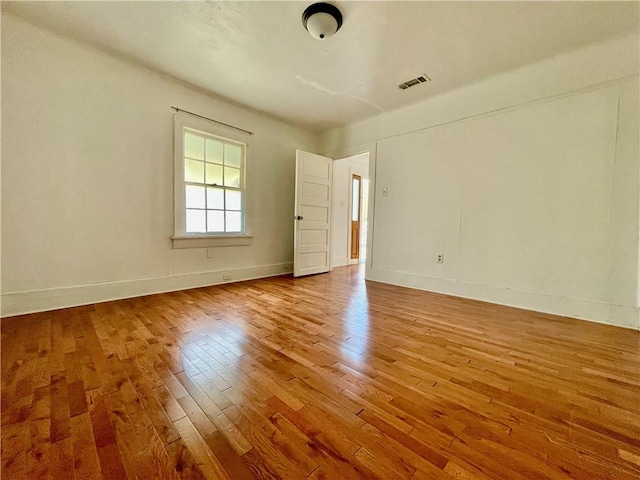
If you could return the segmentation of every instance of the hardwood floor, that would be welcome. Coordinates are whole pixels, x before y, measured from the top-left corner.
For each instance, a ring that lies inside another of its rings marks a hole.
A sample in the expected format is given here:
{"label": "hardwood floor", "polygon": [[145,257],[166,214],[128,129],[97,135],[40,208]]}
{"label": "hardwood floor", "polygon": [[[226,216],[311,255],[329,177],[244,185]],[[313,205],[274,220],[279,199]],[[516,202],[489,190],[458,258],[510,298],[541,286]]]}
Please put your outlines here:
{"label": "hardwood floor", "polygon": [[449,479],[640,478],[640,332],[369,282],[365,283],[356,267],[345,267],[328,274],[296,279],[287,276],[105,303],[2,320],[2,479],[305,479]]}

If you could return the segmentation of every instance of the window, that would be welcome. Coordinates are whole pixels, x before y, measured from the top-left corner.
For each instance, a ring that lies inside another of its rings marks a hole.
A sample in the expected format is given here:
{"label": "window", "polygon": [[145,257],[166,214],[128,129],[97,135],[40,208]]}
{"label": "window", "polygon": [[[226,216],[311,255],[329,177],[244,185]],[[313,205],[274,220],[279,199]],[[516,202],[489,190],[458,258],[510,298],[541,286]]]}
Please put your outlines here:
{"label": "window", "polygon": [[242,177],[246,145],[237,143],[218,137],[214,137],[196,130],[184,129],[184,172],[186,219],[185,234],[210,233],[243,233],[242,207],[243,185]]}
{"label": "window", "polygon": [[173,238],[174,248],[205,247],[212,246],[245,245],[250,244],[251,237],[247,235],[245,182],[248,147],[248,139],[244,135],[199,118],[192,118],[176,113],[175,128],[175,233]]}

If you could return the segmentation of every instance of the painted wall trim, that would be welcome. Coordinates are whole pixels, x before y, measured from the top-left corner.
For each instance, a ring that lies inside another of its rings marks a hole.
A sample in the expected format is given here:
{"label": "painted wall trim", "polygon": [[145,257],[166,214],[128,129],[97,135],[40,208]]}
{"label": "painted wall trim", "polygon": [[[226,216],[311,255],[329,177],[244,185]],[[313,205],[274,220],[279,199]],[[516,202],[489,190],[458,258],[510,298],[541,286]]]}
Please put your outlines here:
{"label": "painted wall trim", "polygon": [[348,260],[347,257],[333,257],[332,262],[332,267],[335,267],[344,266],[348,264]]}
{"label": "painted wall trim", "polygon": [[[161,277],[101,283],[37,290],[8,293],[1,294],[2,318],[6,317],[102,302],[167,292],[268,277],[292,273],[292,262],[274,264],[235,269],[230,269],[196,273],[191,273]],[[223,275],[231,274],[233,280],[229,281],[223,279]]]}
{"label": "painted wall trim", "polygon": [[476,300],[529,310],[579,319],[631,329],[640,330],[640,308],[636,306],[615,305],[607,303],[512,290],[488,285],[471,284],[449,279],[434,278],[403,272],[392,271],[372,268],[367,279],[373,281]]}
{"label": "painted wall trim", "polygon": [[[638,74],[632,74],[585,86],[540,97],[496,107],[492,109],[484,111],[472,113],[458,117],[428,124],[410,130],[392,133],[377,138],[376,142],[397,137],[458,123],[476,120],[517,110],[524,109],[542,103],[549,103],[564,98],[588,93],[634,81],[640,78]],[[424,103],[428,102],[430,100],[425,100]]]}
{"label": "painted wall trim", "polygon": [[253,236],[249,235],[217,236],[192,236],[172,237],[172,244],[174,249],[197,248],[219,247],[236,246],[248,246],[252,244]]}

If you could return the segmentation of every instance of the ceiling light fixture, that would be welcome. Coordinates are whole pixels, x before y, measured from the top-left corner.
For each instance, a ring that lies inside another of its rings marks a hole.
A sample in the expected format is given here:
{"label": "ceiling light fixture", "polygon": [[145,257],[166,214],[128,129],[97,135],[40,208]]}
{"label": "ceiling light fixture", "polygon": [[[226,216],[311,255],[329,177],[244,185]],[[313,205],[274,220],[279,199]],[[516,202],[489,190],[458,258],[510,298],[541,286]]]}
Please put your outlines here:
{"label": "ceiling light fixture", "polygon": [[302,22],[306,30],[310,33],[312,37],[319,40],[323,40],[332,36],[339,30],[342,24],[342,15],[339,9],[333,5],[324,2],[320,2],[311,5],[306,8],[302,16]]}

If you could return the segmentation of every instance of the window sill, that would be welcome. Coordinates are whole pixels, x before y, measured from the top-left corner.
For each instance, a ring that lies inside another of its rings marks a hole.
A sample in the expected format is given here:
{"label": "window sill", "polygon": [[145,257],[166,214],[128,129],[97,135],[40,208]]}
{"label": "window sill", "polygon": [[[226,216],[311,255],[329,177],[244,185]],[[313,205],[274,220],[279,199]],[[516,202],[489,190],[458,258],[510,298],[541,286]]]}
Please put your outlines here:
{"label": "window sill", "polygon": [[216,247],[239,246],[249,246],[252,242],[253,236],[249,235],[222,236],[192,235],[194,236],[176,236],[172,237],[173,249],[199,248]]}

